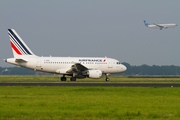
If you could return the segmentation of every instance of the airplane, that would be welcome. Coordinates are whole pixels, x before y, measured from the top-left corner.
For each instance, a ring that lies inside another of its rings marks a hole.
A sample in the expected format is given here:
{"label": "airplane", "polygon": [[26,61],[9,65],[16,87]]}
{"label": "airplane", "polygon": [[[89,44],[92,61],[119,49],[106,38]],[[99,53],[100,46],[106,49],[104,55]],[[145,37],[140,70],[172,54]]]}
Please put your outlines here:
{"label": "airplane", "polygon": [[50,57],[40,57],[34,54],[25,43],[22,39],[17,33],[14,29],[8,29],[8,32],[12,49],[14,57],[15,58],[11,58],[5,59],[5,62],[19,66],[39,71],[45,72],[58,74],[62,74],[61,81],[66,81],[66,77],[64,76],[71,76],[70,80],[72,81],[76,81],[76,79],[87,78],[85,77],[96,79],[101,78],[102,74],[106,74],[106,81],[109,81],[108,75],[110,74],[124,72],[127,68],[117,60],[115,59],[104,57]]}
{"label": "airplane", "polygon": [[173,28],[177,26],[177,24],[157,24],[153,23],[153,25],[152,25],[148,23],[144,20],[144,23],[146,27],[153,28],[160,28],[161,31],[163,27],[164,28],[166,29],[170,27],[174,27]]}

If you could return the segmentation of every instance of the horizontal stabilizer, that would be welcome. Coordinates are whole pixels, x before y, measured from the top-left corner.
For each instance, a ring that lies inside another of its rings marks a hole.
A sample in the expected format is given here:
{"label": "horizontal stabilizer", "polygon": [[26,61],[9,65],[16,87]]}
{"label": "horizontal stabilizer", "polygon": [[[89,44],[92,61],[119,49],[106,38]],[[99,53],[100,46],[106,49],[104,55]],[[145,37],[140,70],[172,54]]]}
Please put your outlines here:
{"label": "horizontal stabilizer", "polygon": [[15,62],[27,62],[27,60],[23,59],[16,59]]}

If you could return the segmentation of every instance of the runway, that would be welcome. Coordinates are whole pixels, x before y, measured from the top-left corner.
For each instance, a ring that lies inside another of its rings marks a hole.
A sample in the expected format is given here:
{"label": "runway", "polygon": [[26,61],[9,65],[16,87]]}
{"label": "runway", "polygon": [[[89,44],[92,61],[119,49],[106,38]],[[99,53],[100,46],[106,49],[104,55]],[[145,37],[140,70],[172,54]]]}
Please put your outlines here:
{"label": "runway", "polygon": [[94,87],[92,86],[96,87],[94,86],[110,87],[180,87],[180,84],[170,83],[0,83],[0,86],[79,86]]}

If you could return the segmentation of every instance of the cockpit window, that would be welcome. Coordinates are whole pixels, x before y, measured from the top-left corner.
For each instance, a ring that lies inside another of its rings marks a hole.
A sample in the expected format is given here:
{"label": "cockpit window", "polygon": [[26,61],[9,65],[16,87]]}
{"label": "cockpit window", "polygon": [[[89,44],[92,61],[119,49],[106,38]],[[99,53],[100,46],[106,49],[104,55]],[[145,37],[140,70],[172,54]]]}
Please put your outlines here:
{"label": "cockpit window", "polygon": [[115,63],[118,64],[122,64],[119,62]]}

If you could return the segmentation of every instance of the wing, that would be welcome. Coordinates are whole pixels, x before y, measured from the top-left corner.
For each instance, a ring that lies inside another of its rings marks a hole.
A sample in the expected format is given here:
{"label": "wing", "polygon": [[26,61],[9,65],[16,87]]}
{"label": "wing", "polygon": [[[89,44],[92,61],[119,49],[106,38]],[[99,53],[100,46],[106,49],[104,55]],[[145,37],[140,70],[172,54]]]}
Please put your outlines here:
{"label": "wing", "polygon": [[73,63],[75,64],[71,66],[71,68],[60,69],[56,70],[57,73],[68,74],[72,74],[77,73],[78,74],[82,74],[82,72],[85,72],[87,70],[94,70],[97,68],[88,68],[83,65],[79,63]]}
{"label": "wing", "polygon": [[163,27],[161,28],[165,27],[154,23],[153,24],[159,27]]}
{"label": "wing", "polygon": [[154,23],[152,23],[160,28],[160,30],[165,27]]}
{"label": "wing", "polygon": [[88,68],[79,63],[76,63],[70,67],[72,68],[66,72],[71,73],[75,73],[73,72],[78,73],[88,70]]}

